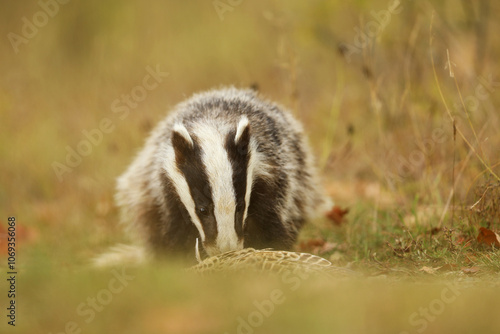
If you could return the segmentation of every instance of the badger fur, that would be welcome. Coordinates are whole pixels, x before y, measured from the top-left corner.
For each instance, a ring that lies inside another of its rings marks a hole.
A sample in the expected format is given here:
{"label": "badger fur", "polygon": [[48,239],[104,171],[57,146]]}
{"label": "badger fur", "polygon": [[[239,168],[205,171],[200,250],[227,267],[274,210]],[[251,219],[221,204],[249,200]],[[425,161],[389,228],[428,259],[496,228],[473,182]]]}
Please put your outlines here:
{"label": "badger fur", "polygon": [[153,130],[144,147],[123,175],[119,177],[116,197],[117,203],[121,208],[121,217],[138,243],[150,254],[159,255],[193,252],[197,237],[209,256],[232,250],[239,250],[247,247],[286,250],[292,247],[305,220],[326,207],[326,201],[318,186],[311,154],[305,139],[301,125],[287,112],[276,104],[258,98],[253,91],[228,88],[197,94],[180,104]]}

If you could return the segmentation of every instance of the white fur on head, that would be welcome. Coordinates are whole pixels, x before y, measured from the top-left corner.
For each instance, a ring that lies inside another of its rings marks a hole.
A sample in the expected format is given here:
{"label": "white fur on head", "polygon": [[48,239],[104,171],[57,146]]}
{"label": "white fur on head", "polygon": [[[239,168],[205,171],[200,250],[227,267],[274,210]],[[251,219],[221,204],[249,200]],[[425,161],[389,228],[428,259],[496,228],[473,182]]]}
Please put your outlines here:
{"label": "white fur on head", "polygon": [[180,135],[193,147],[194,145],[193,141],[189,133],[183,124],[179,123],[176,123],[173,128],[173,131]]}
{"label": "white fur on head", "polygon": [[257,145],[254,139],[251,137],[248,148],[250,157],[248,162],[247,171],[246,193],[245,194],[245,208],[243,218],[243,227],[247,217],[249,205],[250,204],[251,192],[253,186],[254,176],[255,175],[259,165],[259,158],[257,154],[257,150],[256,149]]}
{"label": "white fur on head", "polygon": [[[250,140],[248,147],[250,157],[247,168],[247,177],[245,197],[245,206],[243,218],[243,226],[247,216],[253,182],[253,178],[254,172],[256,168],[257,159],[256,144],[254,140]],[[248,117],[244,115],[240,120],[237,126],[236,134],[234,140],[236,145],[240,141],[241,137],[244,132],[249,126],[249,122]]]}
{"label": "white fur on head", "polygon": [[[199,232],[202,242],[205,241],[205,234],[200,220],[195,211],[195,204],[193,199],[187,182],[184,176],[177,167],[176,162],[174,148],[171,146],[166,146],[166,157],[163,168],[166,172],[172,181],[178,195],[187,210],[191,220]],[[181,124],[176,124],[173,131],[182,136],[189,143],[193,146],[195,146],[186,128]]]}
{"label": "white fur on head", "polygon": [[199,250],[199,240],[200,239],[196,238],[195,249],[195,255],[198,263],[202,262],[201,261],[201,258]]}
{"label": "white fur on head", "polygon": [[240,120],[237,126],[237,129],[234,141],[236,145],[240,139],[241,136],[248,126],[249,122],[247,117],[245,116],[243,116]]}
{"label": "white fur on head", "polygon": [[231,250],[243,249],[243,242],[238,240],[234,224],[236,201],[233,182],[232,180],[233,170],[228,154],[224,147],[226,133],[212,124],[204,123],[194,127],[193,132],[199,140],[202,152],[202,158],[212,191],[212,198],[214,205],[214,213],[217,224],[217,236],[215,249],[206,246],[207,254],[212,255]]}

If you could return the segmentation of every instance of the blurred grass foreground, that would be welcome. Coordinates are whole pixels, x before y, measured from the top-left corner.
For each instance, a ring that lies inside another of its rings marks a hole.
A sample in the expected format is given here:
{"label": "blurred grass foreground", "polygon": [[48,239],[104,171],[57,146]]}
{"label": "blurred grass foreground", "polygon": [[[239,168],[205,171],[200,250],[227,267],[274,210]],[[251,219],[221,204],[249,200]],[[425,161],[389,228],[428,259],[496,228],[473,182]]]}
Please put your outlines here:
{"label": "blurred grass foreground", "polygon": [[[476,238],[486,228],[491,238],[500,228],[500,89],[499,56],[500,3],[490,0],[466,1],[367,1],[231,0],[204,1],[32,0],[1,2],[0,105],[0,204],[1,219],[0,264],[1,333],[494,333],[500,332],[499,252],[494,242],[478,242]],[[115,179],[124,170],[154,125],[176,104],[197,91],[228,85],[257,88],[264,96],[285,105],[305,124],[327,190],[338,205],[350,211],[337,226],[324,218],[306,225],[296,250],[312,252],[362,274],[352,279],[320,279],[313,277],[255,277],[251,275],[200,277],[184,272],[180,263],[155,263],[136,268],[116,268],[98,271],[89,267],[89,260],[117,242],[127,243],[113,201]],[[16,297],[8,297],[8,217],[16,217]],[[16,302],[16,326],[8,325],[10,300]]]}

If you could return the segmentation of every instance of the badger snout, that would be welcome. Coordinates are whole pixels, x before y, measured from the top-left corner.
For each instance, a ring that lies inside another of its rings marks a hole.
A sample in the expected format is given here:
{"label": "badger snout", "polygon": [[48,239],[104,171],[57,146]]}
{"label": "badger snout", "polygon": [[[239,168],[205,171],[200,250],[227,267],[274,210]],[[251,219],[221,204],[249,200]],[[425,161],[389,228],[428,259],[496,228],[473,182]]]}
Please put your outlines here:
{"label": "badger snout", "polygon": [[210,245],[204,246],[205,250],[209,256],[214,256],[223,253],[231,251],[239,250],[243,249],[243,240],[220,240],[214,245]]}

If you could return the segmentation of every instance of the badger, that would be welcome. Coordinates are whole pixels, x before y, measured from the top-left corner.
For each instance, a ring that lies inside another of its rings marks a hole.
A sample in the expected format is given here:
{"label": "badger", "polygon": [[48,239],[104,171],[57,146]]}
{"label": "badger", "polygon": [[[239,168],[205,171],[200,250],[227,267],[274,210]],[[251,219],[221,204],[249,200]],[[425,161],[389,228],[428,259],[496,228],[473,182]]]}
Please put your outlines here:
{"label": "badger", "polygon": [[300,124],[290,113],[276,104],[259,98],[257,92],[230,87],[197,94],[179,104],[153,130],[142,149],[128,168],[119,178],[117,184],[116,202],[121,209],[121,220],[128,228],[130,234],[145,252],[159,257],[193,252],[198,239],[205,254],[211,256],[226,252],[246,248],[287,250],[291,249],[304,222],[326,209],[330,202],[320,189],[312,155]]}

